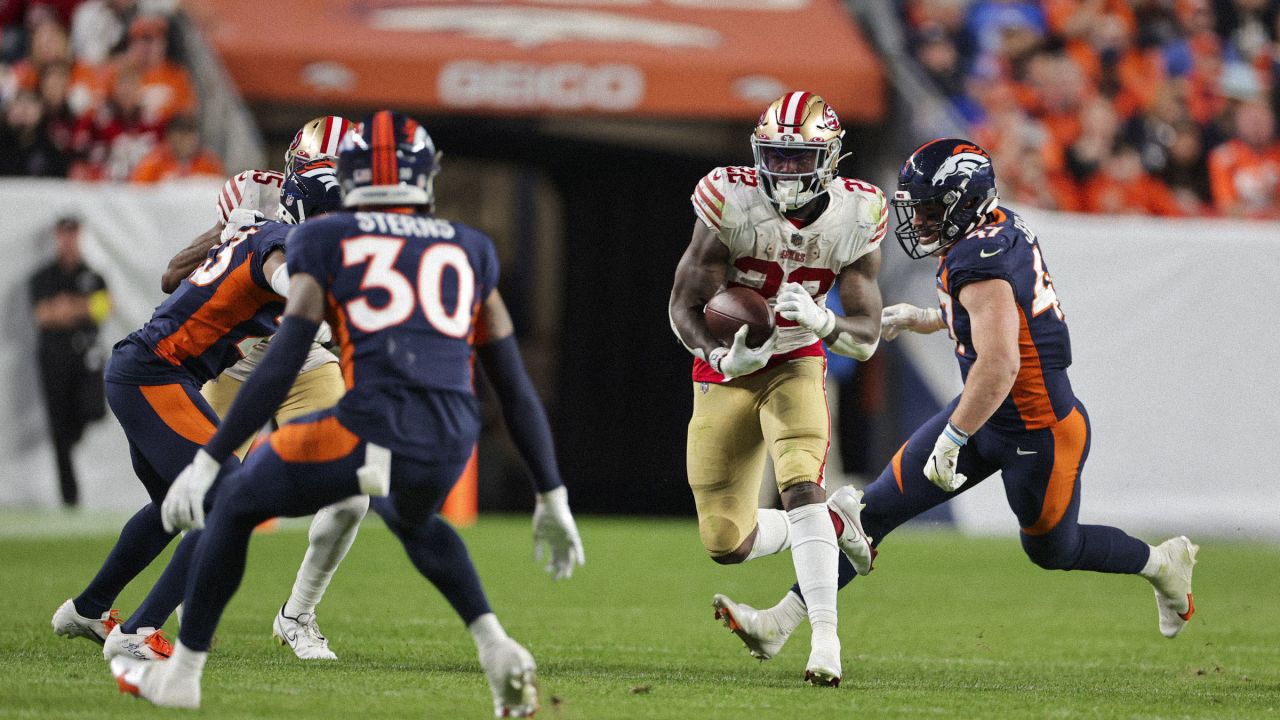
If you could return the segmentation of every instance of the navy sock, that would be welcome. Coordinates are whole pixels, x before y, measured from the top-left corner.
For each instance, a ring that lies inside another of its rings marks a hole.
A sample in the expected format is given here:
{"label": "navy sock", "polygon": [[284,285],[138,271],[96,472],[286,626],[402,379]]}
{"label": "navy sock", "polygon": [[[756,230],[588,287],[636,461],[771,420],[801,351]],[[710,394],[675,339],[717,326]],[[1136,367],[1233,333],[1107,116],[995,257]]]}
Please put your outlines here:
{"label": "navy sock", "polygon": [[[208,651],[221,614],[241,583],[246,565],[248,547],[253,529],[261,520],[232,512],[216,512],[208,517],[206,527],[198,536],[189,566],[194,577],[189,580],[185,600],[185,610],[179,636],[183,645],[192,650]],[[199,578],[198,588],[193,578]]]}
{"label": "navy sock", "polygon": [[165,570],[142,603],[123,625],[123,632],[133,634],[143,627],[159,628],[163,626],[176,608],[182,601],[191,560],[200,536],[200,530],[187,533],[178,546]]}
{"label": "navy sock", "polygon": [[491,611],[477,573],[464,543],[452,526],[437,515],[432,515],[415,525],[403,521],[387,498],[374,498],[371,507],[382,516],[391,530],[401,541],[411,561],[421,574],[438,589],[461,618],[468,625],[478,617]]}
{"label": "navy sock", "polygon": [[157,503],[149,503],[140,510],[125,524],[117,541],[96,576],[74,602],[77,612],[86,617],[96,618],[109,610],[124,587],[146,568],[166,548],[173,536],[164,531]]}

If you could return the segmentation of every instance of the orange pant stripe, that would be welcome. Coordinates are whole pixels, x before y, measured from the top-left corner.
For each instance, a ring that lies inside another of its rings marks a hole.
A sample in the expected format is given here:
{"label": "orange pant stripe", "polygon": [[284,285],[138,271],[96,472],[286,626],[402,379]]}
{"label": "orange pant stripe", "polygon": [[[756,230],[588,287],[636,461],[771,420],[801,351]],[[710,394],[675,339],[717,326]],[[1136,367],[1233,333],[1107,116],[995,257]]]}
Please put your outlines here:
{"label": "orange pant stripe", "polygon": [[188,441],[200,445],[207,443],[216,430],[214,423],[205,416],[179,384],[140,386],[139,390],[158,416],[176,433]]}
{"label": "orange pant stripe", "polygon": [[1036,522],[1022,530],[1025,534],[1035,536],[1046,534],[1055,528],[1062,518],[1072,501],[1083,452],[1087,442],[1088,430],[1084,416],[1074,408],[1069,415],[1052,428],[1054,440],[1054,462],[1040,515]]}
{"label": "orange pant stripe", "polygon": [[351,453],[359,443],[361,439],[338,422],[337,418],[330,415],[315,421],[290,423],[270,435],[270,443],[274,452],[286,462],[299,463],[322,463],[335,461]]}

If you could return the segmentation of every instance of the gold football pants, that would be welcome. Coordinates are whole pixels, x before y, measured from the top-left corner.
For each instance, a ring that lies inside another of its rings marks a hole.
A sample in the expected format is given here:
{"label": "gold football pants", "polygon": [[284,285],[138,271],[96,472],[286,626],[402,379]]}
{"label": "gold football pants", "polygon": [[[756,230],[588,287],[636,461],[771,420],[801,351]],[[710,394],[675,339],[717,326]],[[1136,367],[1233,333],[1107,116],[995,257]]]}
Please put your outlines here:
{"label": "gold football pants", "polygon": [[804,482],[820,482],[829,442],[829,420],[825,389],[825,357],[804,357],[722,384],[694,382],[694,410],[688,427],[687,472],[698,514],[700,538],[711,556],[726,555],[738,548],[755,527],[766,449],[772,456],[779,491]]}
{"label": "gold football pants", "polygon": [[[298,375],[286,398],[274,415],[277,424],[282,425],[297,417],[334,406],[346,391],[339,363],[330,362]],[[224,418],[243,382],[224,374],[202,386],[201,392],[220,418]],[[242,461],[253,441],[251,437],[235,453]]]}

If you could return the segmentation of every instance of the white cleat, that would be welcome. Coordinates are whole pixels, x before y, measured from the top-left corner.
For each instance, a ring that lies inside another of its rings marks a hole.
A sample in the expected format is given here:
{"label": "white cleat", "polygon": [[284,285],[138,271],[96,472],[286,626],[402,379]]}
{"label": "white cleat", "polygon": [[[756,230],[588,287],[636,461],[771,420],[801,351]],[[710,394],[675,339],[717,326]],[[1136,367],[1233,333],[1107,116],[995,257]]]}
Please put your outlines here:
{"label": "white cleat", "polygon": [[329,649],[327,638],[320,632],[314,613],[304,613],[296,617],[285,616],[283,604],[273,622],[273,637],[282,645],[289,646],[301,660],[337,660],[337,656]]}
{"label": "white cleat", "polygon": [[840,642],[835,633],[831,632],[822,637],[815,634],[811,651],[804,675],[804,680],[809,683],[820,686],[838,687],[842,678],[840,655]]}
{"label": "white cleat", "polygon": [[173,648],[163,631],[148,627],[139,628],[137,633],[130,634],[123,631],[123,625],[116,625],[109,634],[103,646],[103,658],[109,661],[116,657],[128,657],[144,661],[152,661],[167,660],[173,652]]}
{"label": "white cleat", "polygon": [[790,631],[784,630],[770,611],[756,609],[748,605],[736,603],[726,596],[717,593],[713,598],[716,619],[722,621],[745,645],[751,655],[761,661],[771,659],[780,651],[788,639]]}
{"label": "white cleat", "polygon": [[143,661],[132,657],[119,656],[110,661],[111,671],[121,692],[134,695],[159,706],[194,709],[199,709],[201,697],[200,680],[198,676],[182,672],[175,663],[160,663]]}
{"label": "white cleat", "polygon": [[871,544],[872,538],[867,535],[861,523],[860,514],[865,505],[861,503],[863,493],[852,486],[844,486],[831,495],[827,502],[828,508],[840,517],[844,525],[843,531],[837,539],[838,545],[852,564],[858,575],[864,576],[872,571],[876,552]]}
{"label": "white cleat", "polygon": [[514,717],[532,717],[539,709],[535,662],[531,654],[516,641],[508,637],[486,646],[479,651],[480,662],[488,680],[493,697],[495,717],[503,718]]}
{"label": "white cleat", "polygon": [[97,619],[81,616],[78,612],[72,599],[68,599],[56,610],[51,620],[52,628],[56,635],[70,638],[83,637],[93,640],[99,644],[103,644],[113,628],[119,623],[118,610],[112,609]]}
{"label": "white cleat", "polygon": [[1196,612],[1192,596],[1192,572],[1199,546],[1195,545],[1184,535],[1166,541],[1154,549],[1165,556],[1157,577],[1149,579],[1154,588],[1159,616],[1160,631],[1165,637],[1172,638],[1178,634]]}

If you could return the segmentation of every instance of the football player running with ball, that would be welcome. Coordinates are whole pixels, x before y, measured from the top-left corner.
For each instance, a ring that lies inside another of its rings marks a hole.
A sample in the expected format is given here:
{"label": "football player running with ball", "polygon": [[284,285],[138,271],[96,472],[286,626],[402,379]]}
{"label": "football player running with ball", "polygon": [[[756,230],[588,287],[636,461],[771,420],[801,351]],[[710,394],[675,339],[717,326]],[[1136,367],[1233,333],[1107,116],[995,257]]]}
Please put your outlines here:
{"label": "football player running with ball", "polygon": [[[834,109],[818,95],[797,90],[778,99],[763,112],[751,136],[755,167],[718,167],[699,182],[691,199],[698,218],[689,245],[677,267],[668,313],[676,335],[693,355],[693,413],[688,427],[687,466],[703,545],[716,563],[735,564],[790,549],[800,590],[792,609],[813,625],[812,646],[804,677],[815,684],[838,685],[842,676],[836,608],[838,550],[864,574],[871,568],[872,549],[859,524],[859,497],[856,491],[835,494],[829,504],[822,483],[829,436],[824,349],[863,360],[871,356],[879,340],[881,301],[877,280],[881,259],[879,245],[888,224],[884,193],[869,183],[837,176],[843,130]],[[727,348],[710,334],[702,311],[708,300],[724,287],[749,287],[767,299],[778,318],[775,333],[759,347],[749,347],[745,325]],[[766,452],[771,454],[785,511],[757,508]],[[845,317],[825,308],[826,295],[838,283]],[[717,615],[737,632],[738,628],[717,595]],[[752,653],[767,658],[774,652],[767,644],[755,644]]]}
{"label": "football player running with ball", "polygon": [[[1086,411],[1066,376],[1071,354],[1067,325],[1036,236],[1014,211],[1000,206],[992,162],[985,150],[964,139],[937,139],[918,148],[902,166],[893,202],[899,223],[895,235],[911,258],[937,257],[938,309],[899,304],[883,309],[882,336],[891,341],[904,330],[926,334],[948,329],[965,383],[961,395],[915,432],[866,491],[862,523],[877,545],[894,528],[1000,472],[1008,502],[1019,522],[1022,547],[1032,562],[1043,568],[1141,575],[1154,586],[1161,634],[1175,637],[1195,612],[1191,590],[1192,571],[1198,547],[1180,535],[1154,548],[1114,527],[1078,523],[1082,471],[1089,449],[1092,431]],[[749,643],[767,641],[779,648],[800,621],[777,607],[761,611],[735,603],[734,608]],[[853,568],[841,564],[841,587],[854,578]]]}
{"label": "football player running with ball", "polygon": [[[299,418],[274,432],[267,443],[220,483],[187,586],[184,621],[172,658],[161,664],[116,657],[111,666],[121,688],[162,706],[199,707],[202,671],[217,623],[243,577],[251,531],[261,520],[277,515],[300,516],[359,493],[378,496],[372,503],[421,572],[446,561],[454,568],[452,586],[440,588],[473,635],[498,717],[529,716],[538,708],[532,655],[507,635],[491,609],[461,539],[440,545],[427,530],[469,457],[480,432],[479,404],[473,388],[472,357],[477,345],[499,354],[492,367],[510,383],[527,383],[515,346],[509,314],[497,289],[498,263],[492,240],[475,229],[430,215],[438,154],[425,130],[415,121],[392,111],[379,111],[354,128],[343,141],[337,164],[345,211],[299,225],[288,238],[290,285],[283,319],[262,365],[252,374],[216,432],[168,493],[161,513],[169,527],[198,528],[205,524],[205,497],[234,449],[261,426],[283,399],[322,319],[328,319],[341,350],[347,392],[334,408]],[[581,545],[561,487],[550,511],[553,555],[566,561],[566,570],[581,559]]]}

